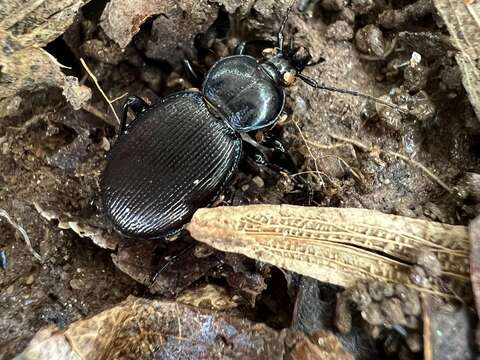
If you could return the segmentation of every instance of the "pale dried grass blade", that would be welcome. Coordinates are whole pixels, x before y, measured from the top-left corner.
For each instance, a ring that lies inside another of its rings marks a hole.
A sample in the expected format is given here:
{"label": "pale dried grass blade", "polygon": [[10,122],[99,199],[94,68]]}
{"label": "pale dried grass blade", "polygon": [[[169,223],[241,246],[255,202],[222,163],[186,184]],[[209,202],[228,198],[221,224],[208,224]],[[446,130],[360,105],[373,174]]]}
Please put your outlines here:
{"label": "pale dried grass blade", "polygon": [[[222,207],[210,209],[198,209],[187,229],[194,238],[222,251],[238,253],[323,281],[346,287],[352,286],[360,280],[379,280],[396,283],[401,283],[413,288],[417,287],[409,279],[410,270],[420,249],[428,249],[434,253],[442,265],[442,279],[456,288],[464,286],[469,280],[469,239],[466,227],[450,225],[386,214],[374,210],[358,209],[304,207],[288,205],[255,205],[242,207]],[[445,289],[437,291],[448,293]]]}

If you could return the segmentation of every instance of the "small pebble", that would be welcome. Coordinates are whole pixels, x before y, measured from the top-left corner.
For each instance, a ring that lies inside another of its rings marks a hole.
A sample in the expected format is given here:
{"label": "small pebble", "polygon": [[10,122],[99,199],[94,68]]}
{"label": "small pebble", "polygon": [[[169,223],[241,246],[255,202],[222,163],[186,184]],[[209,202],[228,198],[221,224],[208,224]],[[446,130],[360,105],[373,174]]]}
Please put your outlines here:
{"label": "small pebble", "polygon": [[403,308],[406,315],[419,316],[421,313],[421,303],[419,297],[415,292],[411,291],[411,295],[404,299],[403,302],[404,303]]}
{"label": "small pebble", "polygon": [[384,349],[386,353],[392,355],[398,353],[401,344],[399,338],[397,334],[388,334],[387,337],[384,342]]}
{"label": "small pebble", "polygon": [[25,283],[27,285],[32,285],[34,282],[35,278],[33,274],[30,275],[26,278]]}
{"label": "small pebble", "polygon": [[328,26],[326,33],[326,38],[341,41],[348,41],[353,39],[354,33],[353,29],[347,21],[339,20]]}
{"label": "small pebble", "polygon": [[377,325],[372,325],[368,323],[365,324],[365,329],[368,334],[374,339],[379,339],[382,333],[382,327]]}
{"label": "small pebble", "polygon": [[385,321],[380,305],[376,303],[372,303],[361,311],[361,315],[363,319],[372,325],[383,325]]}
{"label": "small pebble", "polygon": [[355,36],[355,43],[358,49],[362,52],[366,54],[381,57],[383,57],[385,50],[385,40],[382,31],[374,25],[370,24],[358,30]]}
{"label": "small pebble", "polygon": [[370,296],[373,300],[378,302],[382,300],[384,296],[384,285],[382,282],[378,281],[374,281],[370,283],[369,282],[368,291],[369,289],[369,294]]}
{"label": "small pebble", "polygon": [[335,325],[338,330],[343,334],[347,334],[351,331],[352,325],[352,314],[350,310],[350,306],[348,298],[342,293],[337,294],[335,321]]}
{"label": "small pebble", "polygon": [[329,11],[339,11],[346,6],[346,1],[344,0],[323,0],[321,4],[322,8]]}
{"label": "small pebble", "polygon": [[423,249],[419,251],[417,258],[417,264],[421,266],[429,276],[435,277],[439,277],[442,272],[441,265],[438,259],[433,252]]}
{"label": "small pebble", "polygon": [[84,284],[83,280],[77,279],[72,279],[69,284],[73,290],[80,290],[84,288]]}
{"label": "small pebble", "polygon": [[[390,128],[396,130],[400,130],[402,123],[403,117],[401,113],[397,110],[390,107],[379,104],[375,104],[375,108],[379,118],[382,122]],[[384,101],[391,102],[389,95],[385,95],[379,98]]]}
{"label": "small pebble", "polygon": [[405,315],[404,315],[402,307],[402,302],[397,298],[391,298],[387,299],[384,299],[381,304],[381,308],[383,313],[385,317],[391,325],[405,325],[406,323]]}
{"label": "small pebble", "polygon": [[415,316],[406,316],[406,320],[407,322],[405,326],[410,329],[418,329],[420,324],[419,319]]}
{"label": "small pebble", "polygon": [[162,87],[162,84],[163,74],[157,67],[151,66],[145,66],[145,68],[140,73],[142,80],[146,82],[150,88],[154,91],[160,91]]}
{"label": "small pebble", "polygon": [[419,64],[415,66],[407,66],[404,70],[404,86],[409,90],[413,92],[419,91],[425,88],[427,84],[428,76],[427,69],[423,66]]}
{"label": "small pebble", "polygon": [[394,286],[390,283],[385,283],[383,289],[385,298],[386,297],[392,297],[394,294],[394,290],[395,292]]}
{"label": "small pebble", "polygon": [[350,24],[353,25],[355,21],[355,14],[350,8],[346,7],[344,7],[341,11],[336,14],[336,19],[345,21]]}
{"label": "small pebble", "polygon": [[255,176],[252,180],[253,183],[259,188],[263,188],[264,186],[264,180],[259,176]]}
{"label": "small pebble", "polygon": [[412,267],[410,274],[410,279],[414,284],[425,288],[429,287],[429,281],[427,277],[427,275],[425,271],[421,266],[416,265]]}
{"label": "small pebble", "polygon": [[361,309],[362,309],[367,306],[372,302],[372,300],[368,292],[368,289],[365,283],[359,283],[358,285],[351,290],[350,298]]}
{"label": "small pebble", "polygon": [[351,3],[351,7],[355,14],[361,15],[366,14],[375,8],[375,1],[373,0],[352,0]]}
{"label": "small pebble", "polygon": [[411,351],[415,353],[420,352],[420,351],[422,348],[422,340],[419,334],[417,333],[412,333],[408,335],[406,339],[406,343],[408,347]]}

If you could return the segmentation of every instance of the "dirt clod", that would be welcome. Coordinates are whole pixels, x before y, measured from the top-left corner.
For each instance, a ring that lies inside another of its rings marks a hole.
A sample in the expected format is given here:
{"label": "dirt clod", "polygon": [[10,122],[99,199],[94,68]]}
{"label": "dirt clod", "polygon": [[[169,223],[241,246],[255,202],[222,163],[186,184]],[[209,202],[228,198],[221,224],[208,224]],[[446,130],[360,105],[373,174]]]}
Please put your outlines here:
{"label": "dirt clod", "polygon": [[358,49],[362,52],[366,54],[379,56],[383,56],[386,46],[382,31],[374,25],[370,24],[362,28],[357,31],[355,37],[355,43]]}

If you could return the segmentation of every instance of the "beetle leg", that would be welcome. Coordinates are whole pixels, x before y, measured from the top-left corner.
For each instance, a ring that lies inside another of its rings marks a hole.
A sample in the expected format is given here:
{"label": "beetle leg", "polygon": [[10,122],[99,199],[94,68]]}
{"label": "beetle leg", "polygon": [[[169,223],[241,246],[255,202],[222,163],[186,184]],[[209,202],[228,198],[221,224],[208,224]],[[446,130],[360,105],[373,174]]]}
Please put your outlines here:
{"label": "beetle leg", "polygon": [[249,156],[255,163],[259,167],[264,170],[278,172],[282,173],[292,179],[298,189],[306,194],[306,202],[310,205],[313,199],[313,190],[308,180],[305,179],[301,176],[290,177],[290,175],[294,174],[297,170],[293,159],[283,143],[276,137],[272,135],[267,135],[264,142],[261,144],[258,143],[247,134],[241,134],[242,138],[252,150]]}
{"label": "beetle leg", "polygon": [[202,74],[197,70],[194,69],[194,67],[189,59],[184,59],[183,62],[184,69],[186,73],[193,85],[197,87],[201,87],[203,83],[204,79],[204,74]]}
{"label": "beetle leg", "polygon": [[145,110],[149,106],[144,100],[137,96],[129,96],[126,100],[123,106],[122,111],[122,118],[121,120],[119,134],[122,135],[124,134],[127,127],[128,110],[130,109],[137,115]]}
{"label": "beetle leg", "polygon": [[266,136],[265,140],[261,145],[257,142],[246,133],[241,133],[242,140],[254,147],[255,151],[253,158],[258,165],[271,167],[274,170],[288,172],[292,173],[296,171],[295,163],[283,143],[277,138],[271,135]]}
{"label": "beetle leg", "polygon": [[276,43],[269,40],[259,39],[257,40],[243,41],[238,44],[235,49],[235,55],[250,55],[256,57],[260,55],[258,52],[267,48],[272,48],[276,46]]}
{"label": "beetle leg", "polygon": [[244,55],[246,52],[246,48],[248,44],[248,42],[246,41],[242,41],[236,46],[235,50],[235,54],[238,55]]}

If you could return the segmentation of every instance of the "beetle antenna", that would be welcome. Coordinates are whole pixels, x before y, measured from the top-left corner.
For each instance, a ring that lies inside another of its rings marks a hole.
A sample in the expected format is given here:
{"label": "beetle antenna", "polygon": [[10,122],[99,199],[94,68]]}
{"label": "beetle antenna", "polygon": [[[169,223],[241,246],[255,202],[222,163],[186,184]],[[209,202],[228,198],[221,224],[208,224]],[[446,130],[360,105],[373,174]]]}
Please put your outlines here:
{"label": "beetle antenna", "polygon": [[358,97],[362,97],[383,105],[394,109],[404,114],[412,114],[408,111],[403,109],[397,105],[387,102],[370,95],[366,94],[353,90],[337,88],[329,86],[321,85],[315,80],[311,78],[300,73],[297,75],[300,79],[313,88],[335,92],[352,95]]}
{"label": "beetle antenna", "polygon": [[284,31],[290,13],[296,1],[297,0],[292,0],[290,4],[282,21],[281,27],[280,28],[277,34],[277,45],[280,50],[283,51],[284,39],[283,31]]}

